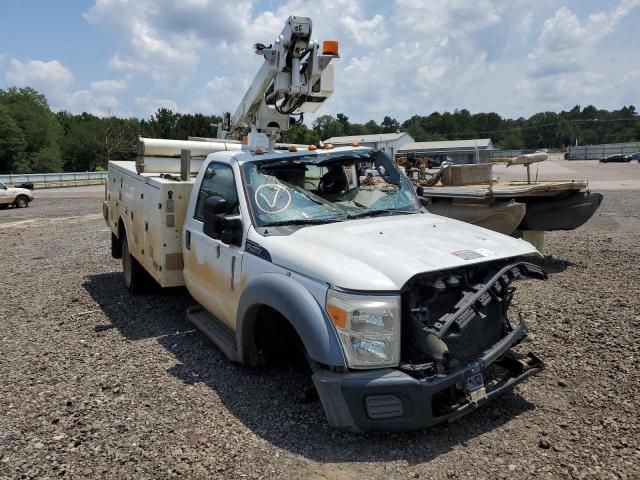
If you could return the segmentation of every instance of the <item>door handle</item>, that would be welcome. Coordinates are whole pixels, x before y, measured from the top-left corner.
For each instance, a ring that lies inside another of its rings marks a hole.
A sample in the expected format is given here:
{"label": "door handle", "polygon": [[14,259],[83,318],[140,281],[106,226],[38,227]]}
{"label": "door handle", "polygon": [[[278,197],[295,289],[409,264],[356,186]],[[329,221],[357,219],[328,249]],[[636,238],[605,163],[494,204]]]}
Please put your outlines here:
{"label": "door handle", "polygon": [[186,230],[185,237],[185,248],[188,250],[192,249],[191,248],[191,232],[188,230]]}
{"label": "door handle", "polygon": [[232,256],[231,261],[231,280],[230,278],[231,284],[231,290],[234,290],[235,276],[235,269],[236,257],[234,256]]}

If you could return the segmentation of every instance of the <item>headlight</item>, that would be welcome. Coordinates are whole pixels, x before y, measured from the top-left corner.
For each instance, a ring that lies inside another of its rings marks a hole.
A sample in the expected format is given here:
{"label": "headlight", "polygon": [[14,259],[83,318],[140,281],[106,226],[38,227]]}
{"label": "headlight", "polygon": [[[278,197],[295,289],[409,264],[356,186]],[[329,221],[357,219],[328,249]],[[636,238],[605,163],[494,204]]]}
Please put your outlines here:
{"label": "headlight", "polygon": [[354,368],[369,368],[398,365],[400,356],[400,297],[396,295],[382,296],[371,296],[348,294],[329,289],[326,301],[326,310],[338,333],[349,367]]}

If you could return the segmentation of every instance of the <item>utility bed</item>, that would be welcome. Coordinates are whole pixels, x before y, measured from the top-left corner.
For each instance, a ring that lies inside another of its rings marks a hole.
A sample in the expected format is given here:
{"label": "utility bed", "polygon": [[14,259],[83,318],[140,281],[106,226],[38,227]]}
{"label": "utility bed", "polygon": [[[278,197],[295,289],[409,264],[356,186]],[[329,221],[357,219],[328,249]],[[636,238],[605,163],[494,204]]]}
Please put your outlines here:
{"label": "utility bed", "polygon": [[191,175],[189,181],[182,181],[177,176],[155,173],[137,173],[135,161],[111,161],[109,165],[109,173],[103,212],[106,220],[115,236],[120,239],[123,228],[130,232],[128,249],[151,276],[163,287],[184,286],[183,273],[182,236],[184,219],[195,177]]}

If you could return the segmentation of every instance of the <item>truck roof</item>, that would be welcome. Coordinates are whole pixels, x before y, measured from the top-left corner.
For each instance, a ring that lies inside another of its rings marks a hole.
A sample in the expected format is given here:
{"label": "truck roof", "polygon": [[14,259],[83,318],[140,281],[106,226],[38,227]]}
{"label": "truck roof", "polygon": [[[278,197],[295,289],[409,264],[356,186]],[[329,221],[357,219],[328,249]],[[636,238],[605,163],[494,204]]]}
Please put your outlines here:
{"label": "truck roof", "polygon": [[[356,147],[349,146],[336,148],[311,150],[307,148],[298,148],[295,152],[280,150],[260,154],[246,150],[233,150],[210,153],[206,156],[206,160],[212,156],[217,160],[228,163],[236,163],[240,165],[253,162],[259,163],[288,158],[304,157],[308,161],[322,163],[325,159],[339,157],[346,154],[363,154],[373,150],[368,147]],[[110,161],[109,165],[121,170],[127,174],[156,180],[161,183],[179,181],[176,177],[179,173],[180,159],[176,157],[155,157],[151,156],[143,158],[164,162],[164,168],[160,170],[156,169],[150,172],[138,173],[136,162],[131,160],[117,161]],[[192,167],[189,180],[186,182],[192,183],[201,165],[206,161],[203,155],[192,159]]]}

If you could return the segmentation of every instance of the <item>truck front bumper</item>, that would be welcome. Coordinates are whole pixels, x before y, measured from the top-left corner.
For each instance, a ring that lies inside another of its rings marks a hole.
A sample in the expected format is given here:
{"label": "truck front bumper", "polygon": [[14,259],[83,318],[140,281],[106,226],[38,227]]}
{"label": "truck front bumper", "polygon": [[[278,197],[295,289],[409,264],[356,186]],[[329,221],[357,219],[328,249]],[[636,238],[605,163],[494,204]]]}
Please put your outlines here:
{"label": "truck front bumper", "polygon": [[[509,349],[526,338],[526,323],[522,320],[516,328],[480,357],[455,371],[424,379],[415,378],[397,369],[380,369],[357,372],[339,373],[323,370],[314,373],[313,379],[329,423],[334,428],[352,431],[393,431],[422,429],[446,421],[450,421],[467,413],[505,392],[543,368],[542,362],[533,353],[517,358]],[[488,366],[497,363],[506,374],[496,385],[485,384],[484,379]]]}

